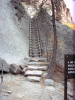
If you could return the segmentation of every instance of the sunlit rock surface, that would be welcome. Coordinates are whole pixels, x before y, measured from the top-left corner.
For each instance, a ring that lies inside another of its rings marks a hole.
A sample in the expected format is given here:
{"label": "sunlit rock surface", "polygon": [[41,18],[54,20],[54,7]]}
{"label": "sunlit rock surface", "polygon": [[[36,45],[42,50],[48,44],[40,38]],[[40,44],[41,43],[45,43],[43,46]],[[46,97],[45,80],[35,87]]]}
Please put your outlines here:
{"label": "sunlit rock surface", "polygon": [[16,11],[14,7],[10,1],[11,0],[1,0],[0,3],[0,57],[4,59],[9,63],[17,63],[22,59],[26,57],[28,57],[29,49],[29,21],[26,15],[24,15],[18,22],[18,17],[15,15],[17,11]]}

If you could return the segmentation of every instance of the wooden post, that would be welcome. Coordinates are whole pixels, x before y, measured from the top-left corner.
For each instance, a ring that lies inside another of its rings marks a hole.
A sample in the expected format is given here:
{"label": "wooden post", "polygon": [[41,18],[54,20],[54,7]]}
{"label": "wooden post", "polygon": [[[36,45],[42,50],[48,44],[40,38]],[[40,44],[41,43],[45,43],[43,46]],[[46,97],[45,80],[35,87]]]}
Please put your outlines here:
{"label": "wooden post", "polygon": [[67,74],[66,72],[67,70],[66,66],[67,68],[66,63],[66,57],[64,56],[65,63],[64,64],[64,75],[65,73],[64,78],[64,100],[67,100],[67,76],[66,78]]}

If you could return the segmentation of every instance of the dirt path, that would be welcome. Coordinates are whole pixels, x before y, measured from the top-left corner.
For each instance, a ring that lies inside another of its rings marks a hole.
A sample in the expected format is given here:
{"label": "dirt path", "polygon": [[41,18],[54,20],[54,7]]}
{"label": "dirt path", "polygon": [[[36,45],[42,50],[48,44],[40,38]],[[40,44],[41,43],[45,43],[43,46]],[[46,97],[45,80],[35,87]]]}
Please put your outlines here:
{"label": "dirt path", "polygon": [[39,83],[35,83],[26,81],[25,77],[20,75],[16,75],[15,77],[15,75],[7,74],[5,76],[4,74],[4,79],[2,91],[0,91],[0,100],[55,100],[54,98],[56,98],[56,100],[59,100],[60,100],[59,96],[61,96],[61,100],[64,100],[63,99],[62,93],[60,93],[54,88],[56,87],[50,86],[44,86],[43,84]]}

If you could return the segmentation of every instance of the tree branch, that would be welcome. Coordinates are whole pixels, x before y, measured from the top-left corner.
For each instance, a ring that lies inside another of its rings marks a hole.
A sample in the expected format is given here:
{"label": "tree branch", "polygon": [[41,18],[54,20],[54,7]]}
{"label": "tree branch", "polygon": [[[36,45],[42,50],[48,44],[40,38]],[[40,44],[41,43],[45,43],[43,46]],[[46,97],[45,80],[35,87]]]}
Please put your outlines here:
{"label": "tree branch", "polygon": [[43,5],[44,5],[47,0],[42,0],[42,2],[39,7],[41,9]]}

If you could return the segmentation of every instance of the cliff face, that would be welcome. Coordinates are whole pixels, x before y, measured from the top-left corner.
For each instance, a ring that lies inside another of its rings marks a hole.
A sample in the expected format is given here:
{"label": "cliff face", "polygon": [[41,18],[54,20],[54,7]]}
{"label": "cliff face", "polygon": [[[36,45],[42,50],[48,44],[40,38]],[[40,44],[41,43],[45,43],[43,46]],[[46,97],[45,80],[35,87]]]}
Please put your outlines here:
{"label": "cliff face", "polygon": [[62,0],[57,0],[57,3],[56,0],[55,1],[55,12],[56,20],[61,23],[71,23],[72,24],[73,23],[70,11],[66,6],[65,2]]}
{"label": "cliff face", "polygon": [[[55,8],[55,17],[58,22],[63,23],[68,23],[73,24],[73,23],[70,11],[66,6],[65,2],[63,1],[65,0],[54,0]],[[32,5],[40,5],[41,4],[43,0],[21,0],[23,3],[25,1],[27,4]],[[50,10],[50,13],[51,11],[50,8],[51,10],[51,5],[50,0],[47,0],[43,6],[44,7],[49,10]],[[51,14],[52,14],[53,13],[51,13]]]}
{"label": "cliff face", "polygon": [[[28,53],[29,46],[28,48],[29,40],[28,38],[29,34],[29,21],[26,13],[23,9],[23,8],[20,3],[15,0],[12,1],[16,1],[16,2],[12,3],[14,2],[10,2],[10,0],[1,0],[0,5],[0,20],[1,18],[0,23],[0,57],[5,60],[6,60],[7,63],[16,63],[20,61],[22,59],[26,57],[28,57],[28,55],[29,51]],[[17,6],[18,10],[15,9],[15,7],[16,6]],[[21,17],[21,21],[20,19]]]}

